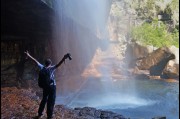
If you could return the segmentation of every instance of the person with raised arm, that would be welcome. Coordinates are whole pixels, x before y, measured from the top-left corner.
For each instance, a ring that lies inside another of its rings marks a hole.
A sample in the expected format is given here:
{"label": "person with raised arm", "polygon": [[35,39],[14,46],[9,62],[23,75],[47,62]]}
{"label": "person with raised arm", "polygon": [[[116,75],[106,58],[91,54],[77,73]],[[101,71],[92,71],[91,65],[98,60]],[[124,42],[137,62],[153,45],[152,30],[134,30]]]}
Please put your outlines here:
{"label": "person with raised arm", "polygon": [[53,114],[54,104],[55,106],[56,90],[56,82],[54,76],[54,72],[64,61],[65,63],[65,59],[69,58],[70,61],[72,59],[69,53],[65,54],[64,56],[56,65],[52,65],[52,63],[51,59],[46,59],[43,65],[33,57],[30,55],[28,51],[27,51],[25,52],[24,52],[27,56],[28,57],[34,61],[38,66],[40,69],[39,77],[38,81],[38,85],[43,89],[43,97],[39,106],[38,112],[38,116],[34,117],[37,119],[43,116],[43,112],[46,104],[47,102],[47,119],[51,119]]}

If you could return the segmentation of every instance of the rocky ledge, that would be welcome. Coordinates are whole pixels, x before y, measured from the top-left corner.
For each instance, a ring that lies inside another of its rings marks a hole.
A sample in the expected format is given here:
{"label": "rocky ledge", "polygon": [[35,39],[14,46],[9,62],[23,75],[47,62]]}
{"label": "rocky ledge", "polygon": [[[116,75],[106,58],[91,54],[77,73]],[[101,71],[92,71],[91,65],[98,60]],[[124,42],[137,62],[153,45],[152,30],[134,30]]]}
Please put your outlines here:
{"label": "rocky ledge", "polygon": [[[1,118],[4,119],[32,119],[32,118],[37,116],[38,107],[40,102],[40,98],[36,95],[36,92],[31,89],[19,89],[15,87],[3,87],[5,88],[1,88]],[[102,110],[99,110],[95,108],[89,107],[78,108],[78,107],[73,109],[69,108],[64,105],[56,105],[54,109],[54,114],[53,119],[129,119],[131,118],[127,118],[122,115],[114,113],[114,112]],[[166,117],[154,117],[156,118],[151,118],[154,119],[166,119]],[[44,116],[40,119],[46,119],[46,114],[44,114]]]}

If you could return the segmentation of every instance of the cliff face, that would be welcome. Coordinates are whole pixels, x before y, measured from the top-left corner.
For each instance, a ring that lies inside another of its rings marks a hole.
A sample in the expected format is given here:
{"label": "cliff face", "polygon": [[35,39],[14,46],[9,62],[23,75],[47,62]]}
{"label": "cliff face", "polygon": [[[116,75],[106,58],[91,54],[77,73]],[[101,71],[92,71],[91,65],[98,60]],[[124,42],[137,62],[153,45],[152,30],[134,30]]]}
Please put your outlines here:
{"label": "cliff face", "polygon": [[[33,66],[28,64],[29,63],[24,63],[28,60],[25,59],[24,51],[27,50],[39,60],[42,61],[44,57],[49,56],[51,55],[47,52],[51,50],[52,29],[53,23],[52,21],[54,17],[54,11],[50,8],[44,3],[40,0],[20,0],[16,1],[12,0],[1,0],[1,70],[1,82],[2,84],[12,79],[20,80],[23,78],[27,79],[28,78],[32,79],[30,78],[28,73],[24,77],[24,72],[28,72],[33,69],[34,71],[38,70],[33,68]],[[27,69],[28,66],[31,69]]]}
{"label": "cliff face", "polygon": [[30,1],[26,0],[12,1],[14,0],[1,0],[1,30],[2,28],[1,34],[3,37],[8,36],[21,37],[46,36],[46,37],[51,35],[51,22],[53,15],[53,10],[50,8],[40,0],[34,0]]}

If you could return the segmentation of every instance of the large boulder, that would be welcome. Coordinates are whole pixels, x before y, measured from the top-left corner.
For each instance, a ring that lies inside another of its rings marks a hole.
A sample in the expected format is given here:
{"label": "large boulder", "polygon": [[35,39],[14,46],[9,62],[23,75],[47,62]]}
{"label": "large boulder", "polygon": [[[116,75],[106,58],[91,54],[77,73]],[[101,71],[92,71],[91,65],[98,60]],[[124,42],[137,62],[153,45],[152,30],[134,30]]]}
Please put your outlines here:
{"label": "large boulder", "polygon": [[125,55],[125,59],[124,60],[128,66],[130,68],[134,67],[136,65],[135,62],[138,58],[140,58],[144,57],[148,55],[148,51],[149,51],[147,47],[141,45],[135,42],[131,42],[133,43],[128,43],[126,48]]}
{"label": "large boulder", "polygon": [[[179,68],[178,66],[180,65],[176,65],[174,60],[175,60],[176,57],[172,51],[167,47],[163,47],[156,49],[156,50],[151,53],[150,53],[146,56],[141,58],[137,58],[137,60],[135,62],[135,66],[140,70],[149,70],[150,76],[157,76],[161,77],[160,76],[164,78],[175,78],[179,76],[178,70],[179,72]],[[170,64],[172,65],[167,65],[171,63],[168,62],[174,62],[172,63]]]}
{"label": "large boulder", "polygon": [[137,59],[136,64],[137,67],[141,70],[150,70],[148,69],[155,67],[153,66],[157,66],[161,65],[162,62],[166,62],[166,65],[168,61],[172,59],[175,59],[175,55],[171,53],[168,47],[162,47],[160,48],[159,48],[146,56],[142,58]]}
{"label": "large boulder", "polygon": [[171,60],[171,62],[170,60],[163,71],[163,78],[177,78],[178,80],[179,74],[179,64],[176,64],[175,61]]}
{"label": "large boulder", "polygon": [[150,75],[157,76],[163,75],[162,74],[162,73],[166,66],[169,61],[170,60],[175,59],[175,55],[170,53],[171,54],[165,54],[167,55],[156,64],[152,66],[151,66],[149,70],[150,70]]}
{"label": "large boulder", "polygon": [[179,76],[179,48],[174,47],[176,46],[171,46],[169,49],[171,53],[173,53],[175,55],[175,59],[174,60],[170,60],[167,64],[166,68],[164,69],[163,74],[164,78],[178,78]]}
{"label": "large boulder", "polygon": [[148,70],[150,74],[150,76],[155,76],[156,79],[157,75],[159,78],[178,78],[179,76],[179,48],[174,47],[176,46],[171,46],[170,48],[166,47],[156,48],[152,46],[146,46],[146,47],[134,42],[135,43],[131,43],[127,44],[126,52],[125,53],[125,57],[124,61],[125,61],[129,68],[133,68],[134,70],[131,72],[134,74],[140,74],[142,73],[138,73],[142,70],[146,71]]}

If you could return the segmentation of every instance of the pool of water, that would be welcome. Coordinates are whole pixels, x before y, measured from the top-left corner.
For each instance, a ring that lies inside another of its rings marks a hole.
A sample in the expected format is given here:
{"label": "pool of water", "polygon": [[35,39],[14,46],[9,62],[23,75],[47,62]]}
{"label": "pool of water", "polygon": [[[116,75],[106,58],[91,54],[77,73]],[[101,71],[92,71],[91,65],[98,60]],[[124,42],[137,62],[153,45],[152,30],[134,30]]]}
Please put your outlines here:
{"label": "pool of water", "polygon": [[93,79],[88,79],[87,81],[81,88],[78,92],[70,94],[66,97],[58,96],[57,99],[56,103],[59,104],[64,104],[72,108],[77,107],[83,107],[87,106],[94,107],[98,109],[110,110],[111,111],[124,115],[125,117],[129,117],[132,119],[151,119],[152,117],[165,116],[169,119],[178,119],[179,117],[179,83],[172,83],[166,82],[162,80],[147,80],[149,79],[139,80],[131,79],[125,80],[127,79],[121,80],[109,80],[104,78],[98,79],[100,80],[95,79],[91,78]]}
{"label": "pool of water", "polygon": [[120,106],[116,108],[112,108],[110,109],[118,113],[122,113],[122,114],[132,118],[140,118],[149,119],[153,117],[164,116],[168,117],[166,118],[169,119],[179,119],[179,84],[177,83],[170,83],[161,81],[153,80],[146,80],[144,81],[140,80],[142,81],[137,81],[138,86],[136,87],[138,92],[138,97],[141,99],[143,99],[145,105],[141,105],[133,108],[129,107],[125,109],[122,109],[121,106]]}

